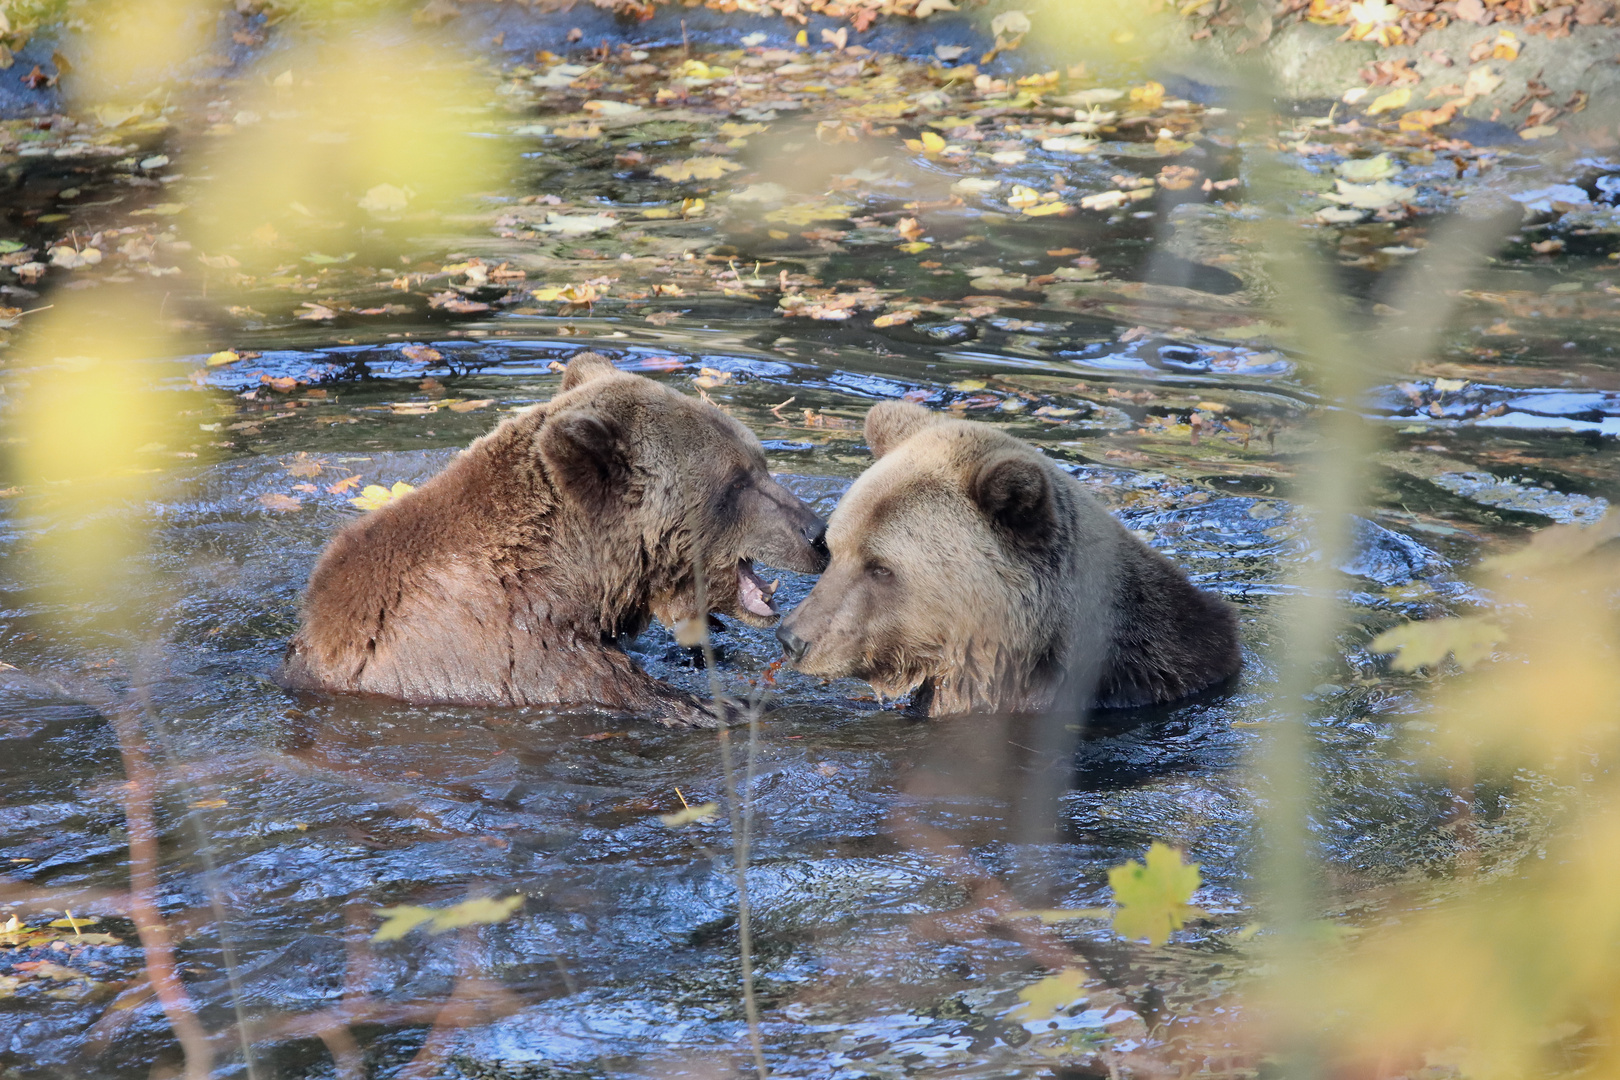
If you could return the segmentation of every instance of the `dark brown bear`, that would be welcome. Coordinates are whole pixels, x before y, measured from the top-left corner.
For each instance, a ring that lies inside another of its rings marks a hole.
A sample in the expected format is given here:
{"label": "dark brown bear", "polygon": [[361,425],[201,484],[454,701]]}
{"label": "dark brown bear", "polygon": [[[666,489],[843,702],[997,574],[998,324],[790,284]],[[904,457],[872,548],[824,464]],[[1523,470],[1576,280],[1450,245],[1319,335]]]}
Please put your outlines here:
{"label": "dark brown bear", "polygon": [[863,677],[887,697],[914,693],[914,707],[931,715],[977,712],[1034,712],[1050,706],[1063,686],[1086,686],[1100,705],[1124,706],[1171,701],[1226,679],[1240,668],[1235,613],[1224,601],[1193,586],[1181,571],[1124,528],[1076,480],[1029,446],[986,424],[946,419],[911,403],[889,402],[873,407],[865,423],[866,440],[877,460],[852,486],[828,522],[831,564],[804,602],[787,616],[777,634],[795,668],[811,675]]}
{"label": "dark brown bear", "polygon": [[[717,720],[698,700],[642,672],[614,640],[641,631],[653,615],[672,627],[719,612],[760,627],[777,619],[771,589],[755,572],[752,560],[809,573],[825,566],[824,525],[804,504],[770,477],[758,438],[719,409],[640,376],[620,372],[602,356],[582,352],[569,362],[557,397],[504,421],[419,489],[349,525],[331,541],[314,569],[303,605],[302,624],[287,651],[282,681],[291,688],[376,694],[420,704],[585,705],[648,716],[668,725],[711,725]],[[705,602],[700,610],[695,559],[705,565]]]}

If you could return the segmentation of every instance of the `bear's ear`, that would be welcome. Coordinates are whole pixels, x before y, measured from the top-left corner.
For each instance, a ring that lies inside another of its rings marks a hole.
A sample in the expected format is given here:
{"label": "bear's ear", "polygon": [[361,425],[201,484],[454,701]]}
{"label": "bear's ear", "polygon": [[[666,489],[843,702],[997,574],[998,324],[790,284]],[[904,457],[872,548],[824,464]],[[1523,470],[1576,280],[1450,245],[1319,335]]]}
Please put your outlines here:
{"label": "bear's ear", "polygon": [[864,437],[875,458],[881,458],[922,428],[938,422],[940,418],[928,410],[912,402],[900,401],[886,401],[873,406],[869,411],[864,422]]}
{"label": "bear's ear", "polygon": [[587,351],[579,353],[572,357],[566,366],[560,390],[565,392],[592,380],[616,373],[618,369],[605,356]]}
{"label": "bear's ear", "polygon": [[1006,453],[991,458],[979,467],[969,482],[969,493],[973,500],[993,523],[1011,533],[1015,539],[1027,543],[1040,543],[1049,538],[1056,525],[1054,498],[1050,479],[1040,462],[1018,453]]}
{"label": "bear's ear", "polygon": [[571,410],[547,419],[537,437],[539,452],[558,489],[593,513],[605,513],[624,492],[630,476],[630,465],[624,433],[612,418],[584,410]]}

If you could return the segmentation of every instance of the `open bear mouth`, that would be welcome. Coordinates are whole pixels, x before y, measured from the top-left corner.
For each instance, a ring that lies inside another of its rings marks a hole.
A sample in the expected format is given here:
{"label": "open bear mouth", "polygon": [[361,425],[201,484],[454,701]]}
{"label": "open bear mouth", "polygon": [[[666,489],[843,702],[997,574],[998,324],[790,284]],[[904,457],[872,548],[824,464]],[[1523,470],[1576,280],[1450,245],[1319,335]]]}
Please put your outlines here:
{"label": "open bear mouth", "polygon": [[739,604],[744,611],[757,616],[772,617],[780,614],[773,597],[780,584],[780,578],[767,584],[756,572],[750,559],[741,559],[737,565],[738,588],[737,595]]}

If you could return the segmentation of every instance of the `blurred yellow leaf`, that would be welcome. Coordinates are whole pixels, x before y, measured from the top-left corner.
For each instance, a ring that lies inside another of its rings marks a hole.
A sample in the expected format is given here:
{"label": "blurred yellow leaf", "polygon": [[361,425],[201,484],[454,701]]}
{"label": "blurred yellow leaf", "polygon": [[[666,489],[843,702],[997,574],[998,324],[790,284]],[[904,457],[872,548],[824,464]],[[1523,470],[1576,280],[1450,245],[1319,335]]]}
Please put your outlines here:
{"label": "blurred yellow leaf", "polygon": [[1470,616],[1409,622],[1381,633],[1368,646],[1375,653],[1396,653],[1397,657],[1390,665],[1397,671],[1409,672],[1438,665],[1449,652],[1464,670],[1490,656],[1493,648],[1507,639],[1506,630],[1480,616]]}
{"label": "blurred yellow leaf", "polygon": [[818,221],[847,219],[856,207],[843,204],[805,201],[771,211],[765,215],[765,220],[777,223],[803,226]]}
{"label": "blurred yellow leaf", "polygon": [[1036,206],[1023,208],[1022,213],[1026,216],[1032,216],[1036,217],[1066,214],[1070,209],[1068,205],[1059,201],[1053,202],[1046,202]]}
{"label": "blurred yellow leaf", "polygon": [[384,183],[370,188],[358,203],[358,207],[375,215],[385,215],[398,214],[407,209],[412,194],[410,189]]}
{"label": "blurred yellow leaf", "polygon": [[52,920],[47,925],[57,928],[74,929],[95,925],[100,921],[96,918],[74,917],[69,917]]}
{"label": "blurred yellow leaf", "polygon": [[1510,553],[1489,557],[1481,561],[1480,568],[1489,572],[1506,575],[1524,574],[1570,562],[1589,553],[1602,544],[1620,535],[1620,512],[1611,508],[1599,522],[1588,525],[1557,525],[1542,529],[1533,535],[1528,545]]}
{"label": "blurred yellow leaf", "polygon": [[1142,85],[1129,90],[1129,100],[1134,104],[1150,109],[1157,108],[1162,104],[1165,94],[1165,89],[1162,84],[1155,81],[1148,81]]}
{"label": "blurred yellow leaf", "polygon": [[1050,1021],[1064,1012],[1084,996],[1084,986],[1087,979],[1087,973],[1081,968],[1066,968],[1031,985],[1020,992],[1019,997],[1022,1004],[1008,1013],[1008,1017],[1022,1023]]}
{"label": "blurred yellow leaf", "polygon": [[1403,108],[1410,102],[1412,94],[1410,88],[1401,87],[1384,94],[1375,99],[1366,109],[1367,115],[1375,115]]}
{"label": "blurred yellow leaf", "polygon": [[1381,153],[1371,158],[1344,160],[1337,168],[1338,173],[1347,180],[1356,183],[1367,183],[1387,179],[1393,176],[1399,171],[1399,167],[1393,163],[1387,153]]}
{"label": "blurred yellow leaf", "polygon": [[1079,909],[1027,909],[1010,912],[1005,917],[1006,919],[1029,918],[1038,918],[1044,923],[1049,924],[1082,919],[1109,919],[1114,915],[1113,910],[1106,908],[1083,908]]}
{"label": "blurred yellow leaf", "polygon": [[399,480],[390,489],[379,485],[368,485],[363,488],[361,495],[349,500],[351,504],[363,510],[370,511],[386,506],[415,489],[412,485]]}
{"label": "blurred yellow leaf", "polygon": [[1198,864],[1184,864],[1181,852],[1157,841],[1150,846],[1143,864],[1133,860],[1110,870],[1108,876],[1119,909],[1114,918],[1114,930],[1127,938],[1147,938],[1153,945],[1164,945],[1173,931],[1182,927],[1187,919],[1202,916],[1203,910],[1186,904],[1202,882]]}
{"label": "blurred yellow leaf", "polygon": [[914,241],[897,245],[897,249],[905,253],[912,254],[916,254],[929,249],[933,246],[931,243],[920,241]]}
{"label": "blurred yellow leaf", "polygon": [[676,182],[696,179],[701,180],[719,179],[729,172],[738,171],[743,167],[728,159],[716,156],[700,156],[657,167],[653,170],[654,174]]}
{"label": "blurred yellow leaf", "polygon": [[212,354],[207,358],[206,363],[208,367],[215,367],[227,365],[240,361],[240,355],[231,350],[223,350]]}
{"label": "blurred yellow leaf", "polygon": [[491,924],[503,921],[516,912],[525,902],[525,896],[519,895],[502,899],[476,898],[445,908],[429,908],[411,905],[401,905],[376,910],[377,914],[385,916],[385,922],[372,937],[373,942],[386,942],[400,939],[414,929],[425,924],[428,933],[437,934],[471,925]]}
{"label": "blurred yellow leaf", "polygon": [[678,811],[658,816],[661,823],[670,828],[675,828],[696,822],[708,820],[716,815],[718,811],[718,803],[708,802],[703,804],[688,806]]}
{"label": "blurred yellow leaf", "polygon": [[1007,10],[991,19],[990,27],[992,34],[999,38],[1010,37],[1020,37],[1031,31],[1032,25],[1027,13],[1021,10]]}
{"label": "blurred yellow leaf", "polygon": [[301,500],[293,496],[276,493],[272,493],[259,496],[257,501],[268,510],[275,512],[288,512],[298,510],[301,506]]}

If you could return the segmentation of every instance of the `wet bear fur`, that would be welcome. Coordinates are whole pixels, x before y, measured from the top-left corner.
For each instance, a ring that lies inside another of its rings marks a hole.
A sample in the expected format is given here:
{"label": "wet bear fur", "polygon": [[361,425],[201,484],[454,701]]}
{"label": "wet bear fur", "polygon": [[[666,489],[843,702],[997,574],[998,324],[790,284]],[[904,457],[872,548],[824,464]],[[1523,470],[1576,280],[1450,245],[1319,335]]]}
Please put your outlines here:
{"label": "wet bear fur", "polygon": [[[825,565],[824,525],[809,508],[770,477],[758,438],[718,408],[642,377],[618,371],[602,356],[583,352],[569,362],[557,397],[505,420],[417,490],[353,522],[334,537],[316,563],[303,603],[301,626],[288,648],[281,680],[291,688],[373,694],[424,704],[591,706],[644,715],[670,725],[715,724],[712,708],[643,672],[614,641],[642,630],[653,615],[669,626],[717,612],[762,627],[777,621],[749,560],[812,573]],[[695,558],[707,565],[704,610],[699,610]]]}
{"label": "wet bear fur", "polygon": [[1172,701],[1226,679],[1241,667],[1235,612],[1226,602],[1193,586],[1181,571],[1124,528],[1078,481],[1026,444],[986,424],[945,418],[911,403],[887,402],[872,408],[865,423],[866,439],[877,461],[853,484],[829,520],[830,565],[803,603],[786,617],[777,634],[795,668],[812,676],[864,678],[886,697],[913,694],[913,708],[930,715],[1042,711],[1060,694],[1092,691],[1096,704],[1113,707]]}

